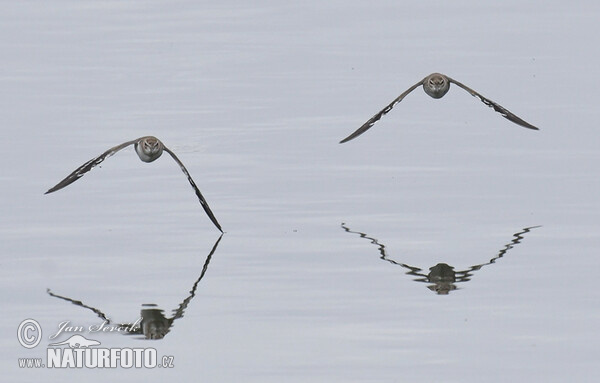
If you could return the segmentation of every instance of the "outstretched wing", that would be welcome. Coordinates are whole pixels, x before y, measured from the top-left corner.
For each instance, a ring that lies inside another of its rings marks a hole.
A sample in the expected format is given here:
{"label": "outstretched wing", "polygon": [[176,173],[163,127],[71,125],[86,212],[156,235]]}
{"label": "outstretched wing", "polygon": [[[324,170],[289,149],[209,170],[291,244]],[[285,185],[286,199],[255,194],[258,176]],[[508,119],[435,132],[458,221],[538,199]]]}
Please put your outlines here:
{"label": "outstretched wing", "polygon": [[165,146],[163,150],[170,154],[171,156],[179,165],[184,174],[187,176],[189,182],[194,189],[196,194],[199,199],[200,203],[211,220],[216,227],[222,232],[223,232],[221,227],[206,201],[198,188],[184,165],[172,151]]}
{"label": "outstretched wing", "polygon": [[477,92],[463,84],[455,80],[448,77],[448,80],[453,83],[462,88],[468,92],[473,96],[479,99],[486,105],[492,108],[497,112],[507,119],[523,127],[535,130],[540,130],[536,127],[523,120],[509,111],[505,108],[491,100],[483,96]]}
{"label": "outstretched wing", "polygon": [[116,146],[108,150],[102,154],[90,160],[78,168],[52,188],[48,190],[45,194],[48,194],[61,189],[69,185],[74,182],[80,178],[86,173],[101,163],[107,158],[113,155],[117,152],[133,144],[140,139],[135,139]]}
{"label": "outstretched wing", "polygon": [[353,133],[347,137],[340,141],[340,143],[344,143],[349,141],[357,137],[365,132],[369,129],[379,120],[386,114],[391,111],[394,106],[403,100],[403,98],[419,86],[423,84],[424,79],[419,82],[415,84],[408,89],[395,99],[388,105],[383,109],[376,114]]}

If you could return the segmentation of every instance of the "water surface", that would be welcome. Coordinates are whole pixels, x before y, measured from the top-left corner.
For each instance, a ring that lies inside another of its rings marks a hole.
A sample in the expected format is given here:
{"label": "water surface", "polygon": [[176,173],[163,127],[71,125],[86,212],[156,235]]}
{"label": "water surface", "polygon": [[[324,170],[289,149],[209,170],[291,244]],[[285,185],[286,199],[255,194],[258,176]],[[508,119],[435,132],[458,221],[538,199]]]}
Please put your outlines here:
{"label": "water surface", "polygon": [[[597,381],[599,295],[595,280],[600,264],[600,155],[598,151],[598,60],[589,38],[598,34],[599,6],[594,2],[528,4],[514,1],[490,6],[471,1],[416,4],[333,1],[286,5],[279,2],[199,4],[56,1],[1,4],[0,43],[3,53],[0,122],[4,128],[0,238],[2,245],[2,366],[9,381],[196,379],[206,381],[285,382],[412,381],[434,376],[443,382]],[[64,321],[87,326],[99,323],[101,318],[94,308],[116,323],[130,323],[150,309],[163,339],[148,340],[142,335],[97,334],[104,347],[155,347],[160,355],[174,355],[175,369],[57,370],[18,369],[17,358],[45,356],[49,335]],[[146,165],[130,149],[122,151],[64,190],[48,195],[42,194],[79,165],[119,142],[153,134],[176,152],[194,178],[226,232],[222,238],[206,216],[178,166],[167,157]],[[538,132],[515,126],[456,86],[440,101],[416,90],[366,134],[342,146],[337,143],[412,84],[435,70],[450,75],[542,129]],[[446,294],[435,294],[421,280],[442,264],[469,275]],[[14,337],[19,323],[28,317],[40,321],[45,338],[37,349],[25,350]],[[383,260],[380,243],[392,262]]]}

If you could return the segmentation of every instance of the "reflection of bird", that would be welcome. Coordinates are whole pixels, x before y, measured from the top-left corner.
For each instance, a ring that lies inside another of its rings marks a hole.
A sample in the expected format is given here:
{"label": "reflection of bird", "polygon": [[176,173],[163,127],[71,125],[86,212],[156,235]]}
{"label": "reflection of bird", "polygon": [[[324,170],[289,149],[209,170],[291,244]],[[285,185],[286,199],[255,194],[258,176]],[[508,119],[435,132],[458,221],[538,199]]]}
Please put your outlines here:
{"label": "reflection of bird", "polygon": [[346,232],[357,234],[362,238],[368,239],[374,244],[378,246],[381,259],[409,270],[406,274],[419,277],[413,280],[420,282],[429,283],[428,288],[440,295],[447,295],[449,292],[457,289],[455,283],[464,282],[469,281],[475,271],[479,270],[484,266],[494,263],[497,259],[501,258],[511,249],[523,239],[523,235],[540,226],[534,226],[526,228],[519,232],[514,234],[512,241],[499,251],[497,255],[485,263],[472,266],[466,270],[460,271],[455,271],[453,266],[443,263],[439,263],[429,268],[429,273],[423,273],[421,268],[402,263],[389,258],[385,249],[385,245],[379,243],[377,239],[370,237],[363,233],[350,230],[343,222],[341,225]]}
{"label": "reflection of bird", "polygon": [[160,157],[165,150],[178,164],[190,183],[199,199],[200,203],[211,220],[218,229],[222,232],[221,227],[206,201],[187,170],[179,158],[158,139],[152,136],[146,136],[137,139],[125,142],[110,149],[85,163],[60,182],[45,193],[46,194],[59,190],[69,185],[79,179],[86,173],[109,157],[121,150],[133,144],[140,159],[144,162],[152,162]]}
{"label": "reflection of bird", "polygon": [[[164,314],[164,310],[158,309],[155,304],[146,304],[142,305],[141,316],[141,323],[136,322],[116,325],[121,328],[124,334],[131,335],[142,335],[147,339],[162,339],[170,330],[174,321],[184,316],[184,312],[191,301],[195,296],[198,285],[207,271],[210,261],[218,246],[222,237],[222,234],[216,242],[207,257],[205,261],[200,275],[194,283],[188,295],[173,312],[172,318],[166,318]],[[111,323],[110,319],[100,310],[91,306],[85,305],[81,301],[52,293],[50,289],[47,289],[47,293],[51,296],[70,302],[78,306],[91,310],[108,325]]]}
{"label": "reflection of bird", "polygon": [[386,107],[376,114],[358,129],[339,143],[343,143],[351,140],[362,134],[369,129],[384,115],[391,111],[394,106],[403,100],[402,99],[422,84],[425,93],[433,98],[438,99],[443,97],[448,91],[450,87],[450,83],[453,83],[467,91],[473,96],[478,98],[486,105],[490,107],[507,119],[519,125],[530,129],[539,130],[538,128],[528,123],[515,115],[500,105],[486,98],[477,92],[463,84],[445,75],[438,73],[433,73],[426,77],[422,80],[412,86],[394,100]]}

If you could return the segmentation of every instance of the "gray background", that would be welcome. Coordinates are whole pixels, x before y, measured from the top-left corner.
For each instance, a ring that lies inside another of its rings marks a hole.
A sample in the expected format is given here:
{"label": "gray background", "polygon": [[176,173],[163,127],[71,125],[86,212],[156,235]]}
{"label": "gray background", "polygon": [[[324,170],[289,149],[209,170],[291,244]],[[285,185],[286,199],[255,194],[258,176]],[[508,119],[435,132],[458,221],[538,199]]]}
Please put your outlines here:
{"label": "gray background", "polygon": [[[598,88],[600,77],[597,42],[600,7],[597,1],[482,1],[368,2],[346,1],[286,2],[124,2],[54,1],[2,2],[0,6],[0,123],[3,139],[0,206],[2,372],[7,381],[85,381],[194,379],[200,381],[288,382],[411,381],[476,382],[537,381],[598,381],[599,318],[600,176]],[[103,310],[116,321],[134,321],[143,303],[156,303],[169,314],[187,295],[219,233],[205,215],[177,165],[166,156],[151,164],[141,163],[131,148],[118,154],[68,188],[47,196],[42,193],[85,161],[119,143],[144,135],[157,135],[186,164],[226,232],[191,305],[163,340],[155,342],[112,334],[95,337],[106,347],[156,347],[159,355],[174,355],[173,370],[19,370],[17,358],[44,356],[49,336],[64,319],[81,326],[100,322],[93,313],[46,295],[46,288]],[[450,75],[541,128],[538,133],[512,124],[456,86],[441,100],[432,100],[418,88],[364,136],[342,146],[337,143],[413,83],[436,70]],[[460,270],[489,261],[524,227],[539,225],[494,265],[485,266],[448,296],[437,296],[399,267],[379,259],[377,246],[340,228],[342,223],[381,241],[392,259],[424,269],[444,261]],[[44,339],[37,349],[25,350],[16,341],[16,328],[26,318],[36,318],[44,328]]]}

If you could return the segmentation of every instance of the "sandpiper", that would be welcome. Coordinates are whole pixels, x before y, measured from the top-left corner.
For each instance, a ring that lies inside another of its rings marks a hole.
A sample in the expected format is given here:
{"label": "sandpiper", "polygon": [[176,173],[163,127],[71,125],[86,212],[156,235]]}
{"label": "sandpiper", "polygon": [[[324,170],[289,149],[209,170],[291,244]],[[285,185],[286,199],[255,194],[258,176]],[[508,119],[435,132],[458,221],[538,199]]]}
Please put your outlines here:
{"label": "sandpiper", "polygon": [[358,129],[339,143],[344,143],[357,137],[369,129],[384,115],[391,111],[394,106],[403,100],[404,97],[421,85],[422,85],[426,94],[436,99],[442,98],[448,92],[451,82],[467,91],[473,96],[478,98],[486,105],[490,107],[507,119],[519,125],[530,129],[539,130],[539,129],[518,117],[500,105],[485,97],[463,84],[443,74],[437,73],[433,73],[424,78],[424,79],[413,85],[365,123]]}
{"label": "sandpiper", "polygon": [[146,136],[137,139],[125,142],[110,149],[85,163],[70,174],[56,185],[48,190],[45,194],[51,193],[66,187],[80,178],[86,173],[109,157],[121,150],[133,144],[136,152],[141,160],[148,163],[154,161],[160,157],[164,151],[170,154],[173,159],[177,162],[183,172],[187,177],[196,194],[199,199],[200,203],[211,220],[218,229],[223,232],[221,227],[200,191],[186,168],[176,155],[169,149],[158,139],[152,136]]}

